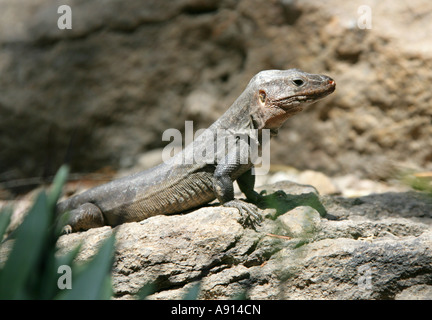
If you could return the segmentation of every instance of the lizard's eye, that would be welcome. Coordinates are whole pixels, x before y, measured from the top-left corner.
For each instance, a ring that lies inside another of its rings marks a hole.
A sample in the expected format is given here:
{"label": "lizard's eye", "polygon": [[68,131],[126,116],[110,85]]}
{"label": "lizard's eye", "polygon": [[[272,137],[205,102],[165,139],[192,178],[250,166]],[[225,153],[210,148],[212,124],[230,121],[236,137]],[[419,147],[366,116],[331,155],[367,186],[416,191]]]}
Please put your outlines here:
{"label": "lizard's eye", "polygon": [[291,81],[294,82],[292,83],[299,87],[303,85],[304,83],[305,82],[301,79],[295,79]]}
{"label": "lizard's eye", "polygon": [[261,103],[265,103],[266,98],[266,94],[265,91],[261,90],[259,92],[259,98],[261,102]]}

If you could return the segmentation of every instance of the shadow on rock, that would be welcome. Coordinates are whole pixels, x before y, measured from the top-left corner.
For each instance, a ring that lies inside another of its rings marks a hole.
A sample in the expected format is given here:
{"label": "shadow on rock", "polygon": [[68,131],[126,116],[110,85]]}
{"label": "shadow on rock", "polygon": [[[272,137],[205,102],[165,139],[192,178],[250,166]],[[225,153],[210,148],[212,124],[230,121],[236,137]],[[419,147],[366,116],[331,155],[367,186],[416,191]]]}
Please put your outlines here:
{"label": "shadow on rock", "polygon": [[311,207],[317,211],[322,217],[326,217],[331,219],[333,216],[329,215],[324,207],[321,202],[318,195],[314,192],[298,194],[294,195],[290,194],[286,194],[283,190],[279,190],[271,194],[263,196],[258,205],[262,209],[275,209],[276,213],[271,216],[272,221],[276,219],[281,215],[297,207],[302,206],[307,206]]}

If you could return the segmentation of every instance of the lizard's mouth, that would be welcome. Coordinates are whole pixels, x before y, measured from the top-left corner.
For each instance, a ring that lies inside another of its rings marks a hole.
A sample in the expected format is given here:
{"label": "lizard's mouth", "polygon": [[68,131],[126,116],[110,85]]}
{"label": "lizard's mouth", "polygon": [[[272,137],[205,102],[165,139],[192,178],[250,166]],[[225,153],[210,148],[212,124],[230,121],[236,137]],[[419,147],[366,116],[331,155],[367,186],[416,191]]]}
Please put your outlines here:
{"label": "lizard's mouth", "polygon": [[336,84],[334,80],[328,77],[325,84],[311,89],[306,89],[297,94],[285,98],[279,99],[274,101],[276,105],[283,109],[290,109],[294,106],[298,106],[299,104],[308,103],[314,102],[320,99],[325,97],[335,91]]}

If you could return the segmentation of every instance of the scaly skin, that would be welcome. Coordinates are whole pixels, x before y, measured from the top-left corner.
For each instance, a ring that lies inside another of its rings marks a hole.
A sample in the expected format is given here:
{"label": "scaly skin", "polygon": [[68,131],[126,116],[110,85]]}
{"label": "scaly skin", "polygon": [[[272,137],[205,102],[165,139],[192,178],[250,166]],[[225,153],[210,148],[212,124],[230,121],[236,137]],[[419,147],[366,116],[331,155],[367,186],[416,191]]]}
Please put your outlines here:
{"label": "scaly skin", "polygon": [[[260,197],[254,190],[254,177],[251,172],[253,165],[249,153],[252,143],[257,144],[260,150],[263,129],[270,129],[272,136],[276,135],[281,125],[290,117],[301,111],[305,106],[335,91],[335,82],[327,76],[310,74],[295,69],[262,71],[252,78],[245,90],[227,111],[188,147],[168,161],[148,170],[101,185],[74,196],[58,204],[56,209],[60,214],[69,211],[67,232],[84,230],[105,225],[115,226],[125,222],[139,221],[158,214],[174,214],[201,206],[217,198],[222,205],[236,208],[252,223],[259,222],[261,218],[254,204],[234,199],[233,182],[237,181],[241,190],[251,202],[257,201]],[[194,155],[209,151],[208,147],[235,136],[233,145],[215,149],[213,157],[205,162],[195,161]]]}

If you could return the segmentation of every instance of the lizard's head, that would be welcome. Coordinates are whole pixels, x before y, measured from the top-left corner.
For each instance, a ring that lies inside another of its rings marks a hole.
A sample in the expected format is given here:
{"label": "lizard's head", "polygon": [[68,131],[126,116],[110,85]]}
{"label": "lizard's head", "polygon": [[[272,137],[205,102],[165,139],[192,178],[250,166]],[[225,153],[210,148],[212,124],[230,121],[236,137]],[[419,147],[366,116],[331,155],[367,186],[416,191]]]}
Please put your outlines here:
{"label": "lizard's head", "polygon": [[253,97],[251,102],[253,119],[256,127],[260,129],[271,129],[276,130],[290,117],[303,110],[305,106],[318,100],[328,95],[334,91],[336,85],[334,80],[329,77],[324,75],[312,74],[306,73],[297,69],[292,69],[288,70],[268,70],[260,72],[250,80],[249,86],[253,93]]}

